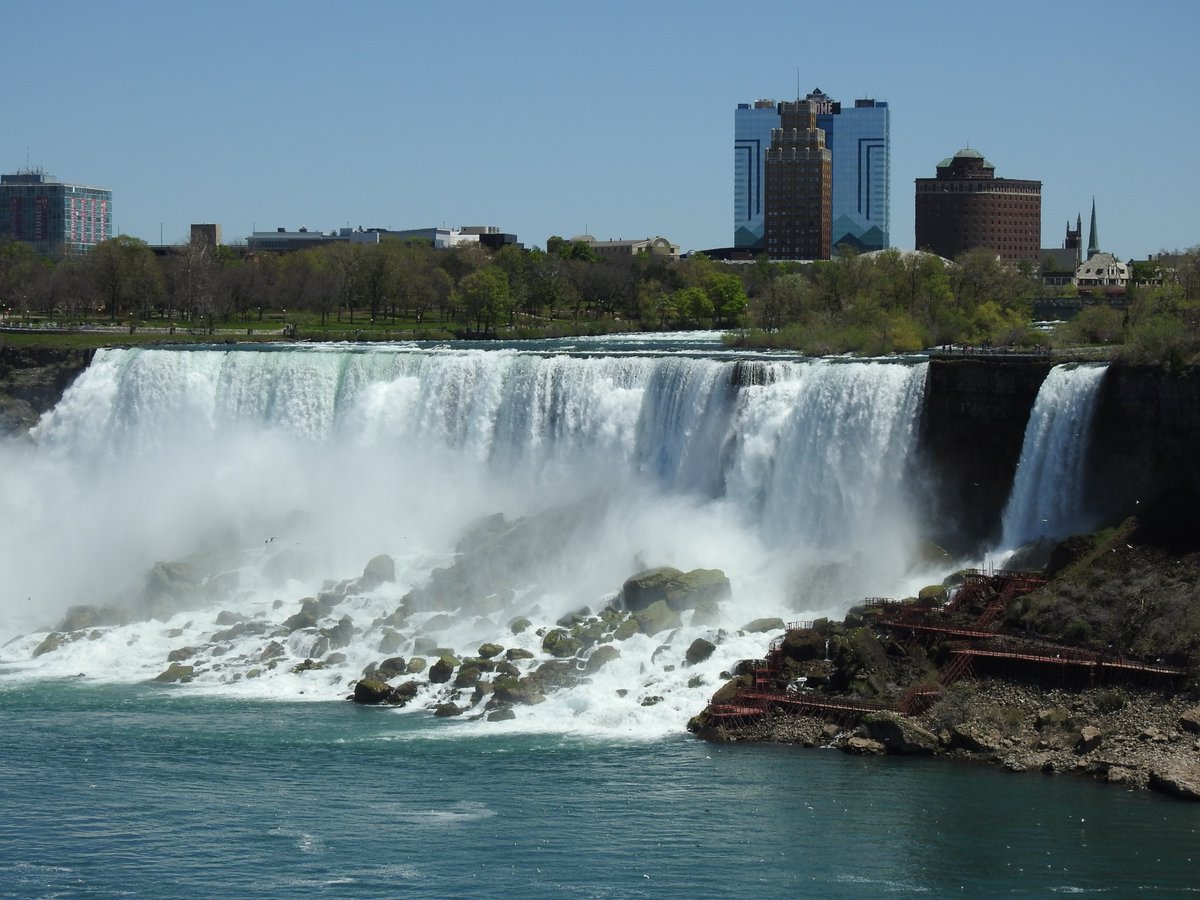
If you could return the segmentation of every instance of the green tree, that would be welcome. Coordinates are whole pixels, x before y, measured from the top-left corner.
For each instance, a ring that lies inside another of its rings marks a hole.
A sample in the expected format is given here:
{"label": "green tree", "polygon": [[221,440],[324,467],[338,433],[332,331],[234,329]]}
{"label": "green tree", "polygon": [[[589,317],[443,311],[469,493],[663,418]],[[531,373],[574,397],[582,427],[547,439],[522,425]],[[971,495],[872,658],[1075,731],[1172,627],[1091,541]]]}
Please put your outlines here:
{"label": "green tree", "polygon": [[476,331],[482,334],[491,333],[498,322],[508,318],[511,310],[511,298],[506,274],[497,267],[489,266],[466,275],[459,284],[456,291],[458,306],[466,321],[474,321]]}
{"label": "green tree", "polygon": [[163,277],[151,251],[145,242],[127,235],[121,235],[97,244],[86,256],[89,275],[106,307],[111,321],[124,312],[143,314],[156,303],[163,290]]}
{"label": "green tree", "polygon": [[748,300],[742,280],[737,275],[725,273],[712,273],[705,279],[704,290],[707,295],[716,319],[716,324],[719,329],[728,321],[734,320],[744,312],[748,304]]}

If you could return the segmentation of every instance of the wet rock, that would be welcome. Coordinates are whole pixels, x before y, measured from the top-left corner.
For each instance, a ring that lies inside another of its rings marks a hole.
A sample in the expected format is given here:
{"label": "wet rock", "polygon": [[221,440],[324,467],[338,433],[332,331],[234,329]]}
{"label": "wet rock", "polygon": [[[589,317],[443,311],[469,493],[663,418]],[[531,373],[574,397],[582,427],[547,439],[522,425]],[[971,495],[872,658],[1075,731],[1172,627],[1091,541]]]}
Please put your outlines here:
{"label": "wet rock", "polygon": [[652,636],[671,629],[678,628],[681,623],[679,612],[669,607],[665,600],[659,600],[633,613],[632,618],[637,624],[638,632],[648,636]]}
{"label": "wet rock", "polygon": [[334,627],[321,630],[321,634],[329,640],[330,649],[341,649],[350,645],[355,631],[352,620],[347,616],[343,616]]}
{"label": "wet rock", "polygon": [[489,712],[487,716],[487,721],[492,722],[497,722],[508,721],[516,719],[516,712],[510,707],[501,707]]}
{"label": "wet rock", "polygon": [[397,656],[386,659],[379,663],[376,667],[376,672],[379,678],[385,680],[389,680],[397,676],[407,672],[407,661],[402,657]]}
{"label": "wet rock", "polygon": [[365,567],[359,583],[362,590],[370,590],[383,584],[393,582],[395,578],[395,565],[393,559],[387,555],[378,555],[370,560]]}
{"label": "wet rock", "polygon": [[504,648],[500,645],[495,643],[485,642],[478,649],[478,656],[484,659],[490,659],[504,652]]}
{"label": "wet rock", "polygon": [[634,618],[629,618],[622,621],[613,631],[613,638],[617,641],[624,641],[639,633],[639,624]]}
{"label": "wet rock", "polygon": [[378,652],[385,654],[395,654],[403,644],[403,639],[402,635],[393,629],[387,628],[382,634],[378,648]]}
{"label": "wet rock", "polygon": [[685,658],[688,665],[694,665],[704,661],[711,657],[716,648],[715,644],[703,638],[697,638],[691,644],[685,654]]}
{"label": "wet rock", "polygon": [[458,716],[463,713],[463,709],[453,702],[449,702],[438,704],[434,710],[434,716],[442,718]]}
{"label": "wet rock", "polygon": [[376,678],[362,678],[357,681],[352,698],[355,703],[366,705],[402,705],[406,702],[396,688],[392,687],[385,682]]}
{"label": "wet rock", "polygon": [[621,654],[619,649],[611,645],[603,645],[598,647],[588,658],[586,662],[584,671],[588,674],[593,674],[598,671],[606,664],[620,658]]}
{"label": "wet rock", "polygon": [[803,662],[823,659],[826,654],[827,641],[822,635],[812,629],[792,629],[785,634],[781,647],[783,655],[786,659],[798,662]]}
{"label": "wet rock", "polygon": [[877,755],[886,753],[888,748],[882,743],[872,739],[856,735],[848,738],[842,746],[843,750],[848,753],[860,755]]}
{"label": "wet rock", "polygon": [[632,612],[640,611],[660,601],[676,612],[694,608],[703,600],[709,599],[717,601],[728,599],[731,595],[730,581],[720,569],[698,569],[685,573],[672,567],[660,567],[641,572],[626,581],[621,590],[621,602],[624,608]]}
{"label": "wet rock", "polygon": [[459,663],[457,659],[449,655],[443,655],[430,667],[428,676],[431,683],[439,684],[448,682]]}
{"label": "wet rock", "polygon": [[740,630],[750,633],[764,633],[784,630],[786,626],[782,618],[776,617],[754,619],[744,625]]}
{"label": "wet rock", "polygon": [[334,666],[345,665],[349,659],[345,653],[339,651],[339,652],[330,653],[324,660],[324,664],[327,666]]}
{"label": "wet rock", "polygon": [[481,677],[481,672],[478,668],[471,666],[464,666],[458,670],[454,680],[454,687],[462,689],[469,688],[473,688],[479,681]]}
{"label": "wet rock", "polygon": [[582,642],[563,628],[555,628],[548,632],[543,639],[542,646],[543,651],[557,658],[568,658],[576,655],[582,648]]}
{"label": "wet rock", "polygon": [[406,669],[407,674],[419,674],[425,671],[427,664],[426,658],[421,657],[414,657],[409,659]]}
{"label": "wet rock", "polygon": [[533,658],[534,654],[532,652],[522,648],[510,648],[505,653],[506,660],[513,661]]}
{"label": "wet rock", "polygon": [[178,648],[169,652],[167,658],[167,662],[179,662],[196,657],[200,652],[198,648],[188,647]]}
{"label": "wet rock", "polygon": [[188,665],[184,665],[178,662],[173,662],[168,668],[153,679],[157,683],[187,683],[193,680],[194,672],[194,666]]}
{"label": "wet rock", "polygon": [[522,633],[532,627],[532,622],[527,618],[523,617],[519,617],[509,622],[509,627],[512,634],[517,635]]}
{"label": "wet rock", "polygon": [[316,628],[320,615],[320,608],[318,602],[313,598],[306,598],[302,602],[300,611],[288,618],[282,623],[282,627],[289,633],[306,628]]}
{"label": "wet rock", "polygon": [[890,712],[877,712],[864,717],[860,729],[862,736],[882,743],[889,753],[911,755],[931,753],[938,749],[939,741],[935,735],[910,719],[899,714]]}
{"label": "wet rock", "polygon": [[64,642],[64,635],[57,632],[51,632],[34,650],[31,657],[36,658],[48,653],[55,652],[61,647]]}
{"label": "wet rock", "polygon": [[652,695],[643,698],[640,702],[641,707],[652,707],[662,702],[664,698],[662,696]]}

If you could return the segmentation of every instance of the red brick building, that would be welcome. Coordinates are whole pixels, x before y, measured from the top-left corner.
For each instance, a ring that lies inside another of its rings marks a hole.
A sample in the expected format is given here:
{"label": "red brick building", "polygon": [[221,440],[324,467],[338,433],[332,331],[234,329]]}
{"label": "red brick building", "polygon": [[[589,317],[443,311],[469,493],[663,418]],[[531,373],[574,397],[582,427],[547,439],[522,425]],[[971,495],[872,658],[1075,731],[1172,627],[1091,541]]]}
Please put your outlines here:
{"label": "red brick building", "polygon": [[1040,262],[1041,226],[1041,181],[996,178],[993,165],[976,150],[965,149],[938,164],[936,178],[916,178],[916,247],[952,260],[970,249],[985,248],[992,250],[1006,261]]}

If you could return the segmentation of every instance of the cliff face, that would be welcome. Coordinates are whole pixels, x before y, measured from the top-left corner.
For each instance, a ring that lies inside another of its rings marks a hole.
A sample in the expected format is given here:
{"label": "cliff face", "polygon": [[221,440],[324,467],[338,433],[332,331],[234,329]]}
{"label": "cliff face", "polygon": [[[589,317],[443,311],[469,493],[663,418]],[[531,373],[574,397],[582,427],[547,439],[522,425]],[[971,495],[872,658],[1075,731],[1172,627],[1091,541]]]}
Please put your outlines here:
{"label": "cliff face", "polygon": [[919,431],[918,482],[923,486],[930,527],[929,538],[954,553],[974,553],[999,536],[1000,521],[1020,456],[1026,425],[1040,386],[1053,363],[1048,359],[978,357],[930,361]]}
{"label": "cliff face", "polygon": [[53,407],[70,384],[90,364],[94,351],[90,349],[75,349],[28,348],[0,345],[0,435],[27,430],[36,424],[41,414]]}
{"label": "cliff face", "polygon": [[[981,551],[999,537],[1000,523],[1024,440],[1024,432],[1040,386],[1053,363],[1044,359],[975,358],[931,361],[920,427],[919,471],[930,523],[929,537],[955,554]],[[1166,539],[1200,531],[1200,369],[1171,374],[1157,368],[1110,364],[1098,397],[1088,458],[1087,497],[1098,522],[1113,523],[1131,514],[1162,528]]]}
{"label": "cliff face", "polygon": [[1154,368],[1111,365],[1102,386],[1094,424],[1089,464],[1089,494],[1097,514],[1110,521],[1133,514],[1162,532],[1162,543],[1190,548],[1200,541],[1200,369],[1193,367],[1173,375]]}

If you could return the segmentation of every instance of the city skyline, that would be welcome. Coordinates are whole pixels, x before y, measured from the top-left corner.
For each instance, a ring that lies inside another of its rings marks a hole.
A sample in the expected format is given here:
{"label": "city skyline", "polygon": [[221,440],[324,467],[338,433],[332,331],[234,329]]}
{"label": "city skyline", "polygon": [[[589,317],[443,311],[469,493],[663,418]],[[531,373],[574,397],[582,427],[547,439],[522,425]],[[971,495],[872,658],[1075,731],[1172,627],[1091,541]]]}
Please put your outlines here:
{"label": "city skyline", "polygon": [[606,15],[537,1],[512,9],[468,2],[447,10],[368,1],[339,7],[302,1],[280,8],[222,2],[169,9],[134,0],[97,7],[53,0],[6,11],[6,31],[28,36],[6,48],[0,72],[12,86],[0,148],[0,171],[38,166],[65,182],[102,185],[113,190],[113,230],[155,243],[185,240],[191,222],[220,222],[227,241],[241,241],[255,229],[495,225],[533,247],[553,234],[627,239],[663,235],[687,251],[732,245],[730,110],[748,99],[802,97],[816,85],[844,104],[865,96],[888,101],[891,118],[891,245],[914,247],[914,181],[965,146],[978,149],[1005,172],[1043,181],[1042,246],[1059,246],[1064,222],[1086,215],[1095,195],[1104,248],[1125,259],[1200,243],[1199,180],[1189,157],[1200,127],[1190,115],[1189,40],[1200,10],[1151,0],[1132,17],[1124,4],[1012,4],[1001,17],[958,4],[936,3],[910,11],[878,3],[823,11],[819,41],[809,13],[793,4],[768,2],[753,18],[772,27],[756,29],[724,4],[611,5]]}

